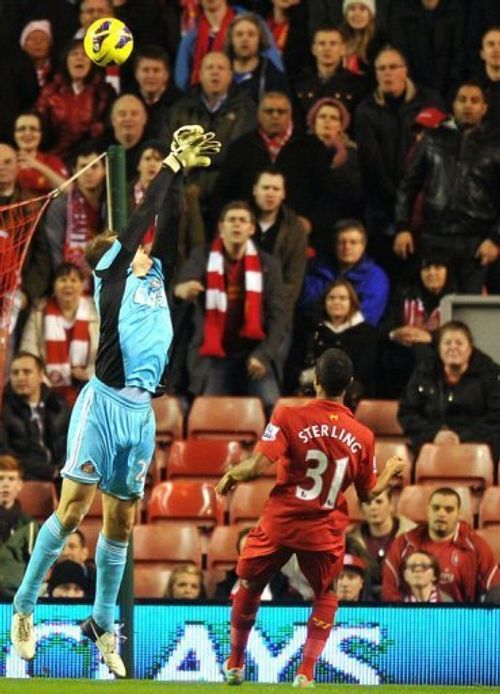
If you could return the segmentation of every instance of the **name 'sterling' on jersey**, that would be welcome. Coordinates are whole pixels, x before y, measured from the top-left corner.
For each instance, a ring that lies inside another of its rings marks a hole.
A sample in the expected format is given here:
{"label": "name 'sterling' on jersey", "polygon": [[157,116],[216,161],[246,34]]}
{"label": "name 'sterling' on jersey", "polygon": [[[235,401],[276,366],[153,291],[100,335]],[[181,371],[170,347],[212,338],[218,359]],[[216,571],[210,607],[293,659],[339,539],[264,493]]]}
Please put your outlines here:
{"label": "name 'sterling' on jersey", "polygon": [[298,437],[303,443],[307,443],[312,440],[319,438],[331,438],[336,439],[347,446],[352,453],[357,453],[361,450],[362,446],[361,444],[351,432],[342,427],[337,427],[337,425],[320,424],[308,426],[302,429],[298,432]]}

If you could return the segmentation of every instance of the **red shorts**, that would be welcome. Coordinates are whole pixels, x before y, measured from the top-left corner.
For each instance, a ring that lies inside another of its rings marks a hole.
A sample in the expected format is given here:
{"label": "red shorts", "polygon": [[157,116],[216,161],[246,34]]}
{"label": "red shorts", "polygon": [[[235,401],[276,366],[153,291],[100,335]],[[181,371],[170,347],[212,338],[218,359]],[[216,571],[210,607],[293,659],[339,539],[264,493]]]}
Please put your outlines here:
{"label": "red shorts", "polygon": [[328,592],[343,568],[343,552],[339,555],[329,550],[315,551],[296,550],[292,548],[272,544],[261,527],[257,526],[248,534],[241,554],[237,563],[236,572],[240,578],[266,586],[275,574],[279,572],[292,555],[296,554],[300,569],[310,584],[316,597]]}

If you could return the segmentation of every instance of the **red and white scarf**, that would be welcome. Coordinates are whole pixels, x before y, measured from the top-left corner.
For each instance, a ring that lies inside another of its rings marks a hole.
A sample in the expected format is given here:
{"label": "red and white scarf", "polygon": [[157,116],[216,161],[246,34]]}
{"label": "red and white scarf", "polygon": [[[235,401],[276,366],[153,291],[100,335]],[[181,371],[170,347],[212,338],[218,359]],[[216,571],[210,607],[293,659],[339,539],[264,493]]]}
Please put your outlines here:
{"label": "red and white scarf", "polygon": [[422,300],[419,298],[414,298],[412,299],[406,299],[404,302],[403,314],[404,312],[404,325],[420,327],[432,331],[440,327],[440,307],[438,306],[428,315],[426,317],[426,310]]}
{"label": "red and white scarf", "polygon": [[[224,263],[223,242],[219,236],[214,242],[211,248],[208,260],[206,284],[204,332],[204,341],[200,349],[200,354],[205,356],[224,357],[225,351],[222,344],[228,303]],[[262,294],[263,282],[260,259],[253,241],[247,240],[244,261],[245,298],[244,323],[239,336],[252,340],[263,340],[265,336],[262,325]]]}
{"label": "red and white scarf", "polygon": [[[134,204],[136,208],[139,205],[143,198],[145,194],[145,190],[140,181],[137,181],[133,188]],[[153,242],[156,229],[156,218],[155,221],[149,226],[144,235],[141,244],[145,245]]]}
{"label": "red and white scarf", "polygon": [[68,343],[65,327],[65,320],[55,299],[51,298],[47,302],[44,313],[44,326],[46,357],[46,371],[51,384],[55,387],[71,385],[71,368],[76,366],[85,368],[87,366],[90,348],[90,333],[89,328],[90,312],[89,299],[81,297],[72,328],[72,340]]}
{"label": "red and white scarf", "polygon": [[64,261],[73,263],[81,269],[87,277],[89,273],[85,258],[85,251],[89,241],[100,231],[100,225],[99,212],[93,209],[76,186],[73,186],[68,195],[67,200],[67,209],[66,232],[63,253]]}
{"label": "red and white scarf", "polygon": [[[426,602],[433,603],[438,603],[442,602],[439,592],[438,588],[434,587],[430,593],[429,598]],[[404,597],[404,602],[413,603],[421,602],[412,594],[411,594]]]}
{"label": "red and white scarf", "polygon": [[262,129],[259,129],[259,133],[263,140],[273,163],[275,162],[281,150],[291,138],[293,130],[293,125],[291,122],[284,134],[273,137],[269,137]]}
{"label": "red and white scarf", "polygon": [[217,51],[222,51],[230,24],[236,14],[234,8],[228,7],[228,8],[217,31],[209,22],[205,14],[201,15],[198,25],[198,32],[194,49],[193,62],[190,81],[191,85],[195,85],[199,83],[200,71],[202,61],[204,57],[208,52]]}

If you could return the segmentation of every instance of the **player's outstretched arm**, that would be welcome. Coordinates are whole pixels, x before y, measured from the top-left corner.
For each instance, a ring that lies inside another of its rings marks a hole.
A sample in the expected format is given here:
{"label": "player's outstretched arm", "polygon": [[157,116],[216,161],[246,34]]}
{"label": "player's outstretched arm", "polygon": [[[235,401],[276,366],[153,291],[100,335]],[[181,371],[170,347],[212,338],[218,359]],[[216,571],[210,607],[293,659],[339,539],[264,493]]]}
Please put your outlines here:
{"label": "player's outstretched arm", "polygon": [[381,493],[388,487],[393,477],[398,477],[402,475],[405,469],[406,464],[404,460],[398,456],[392,456],[387,462],[382,472],[378,477],[376,485],[371,490],[367,498],[360,499],[363,502],[368,502]]}
{"label": "player's outstretched arm", "polygon": [[225,474],[217,484],[215,488],[217,493],[221,495],[226,495],[233,491],[238,483],[253,480],[261,476],[274,462],[262,453],[258,452],[249,458],[236,465],[226,472]]}

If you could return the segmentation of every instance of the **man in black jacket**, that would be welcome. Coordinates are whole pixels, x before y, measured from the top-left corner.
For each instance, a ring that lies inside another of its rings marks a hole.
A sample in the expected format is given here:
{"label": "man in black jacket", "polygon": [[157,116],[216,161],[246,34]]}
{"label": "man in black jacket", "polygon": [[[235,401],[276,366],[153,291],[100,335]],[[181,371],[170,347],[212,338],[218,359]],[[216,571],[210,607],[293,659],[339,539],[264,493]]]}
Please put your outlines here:
{"label": "man in black jacket", "polygon": [[416,243],[409,226],[415,200],[420,191],[424,193],[423,230],[419,243],[423,250],[436,249],[446,252],[450,260],[459,291],[467,293],[481,293],[488,265],[497,259],[500,234],[500,203],[495,193],[500,182],[499,175],[500,147],[497,133],[481,126],[487,111],[486,97],[480,85],[471,81],[462,83],[453,102],[453,119],[437,129],[427,133],[418,148],[399,186],[396,208],[397,234],[394,243],[394,252],[404,259],[414,253]]}
{"label": "man in black jacket", "polygon": [[21,460],[25,480],[51,480],[56,477],[65,460],[67,431],[69,422],[70,410],[64,399],[55,393],[43,383],[43,364],[39,358],[26,352],[20,352],[13,358],[10,369],[10,379],[4,393],[2,416],[0,426],[0,452],[13,454]]}

